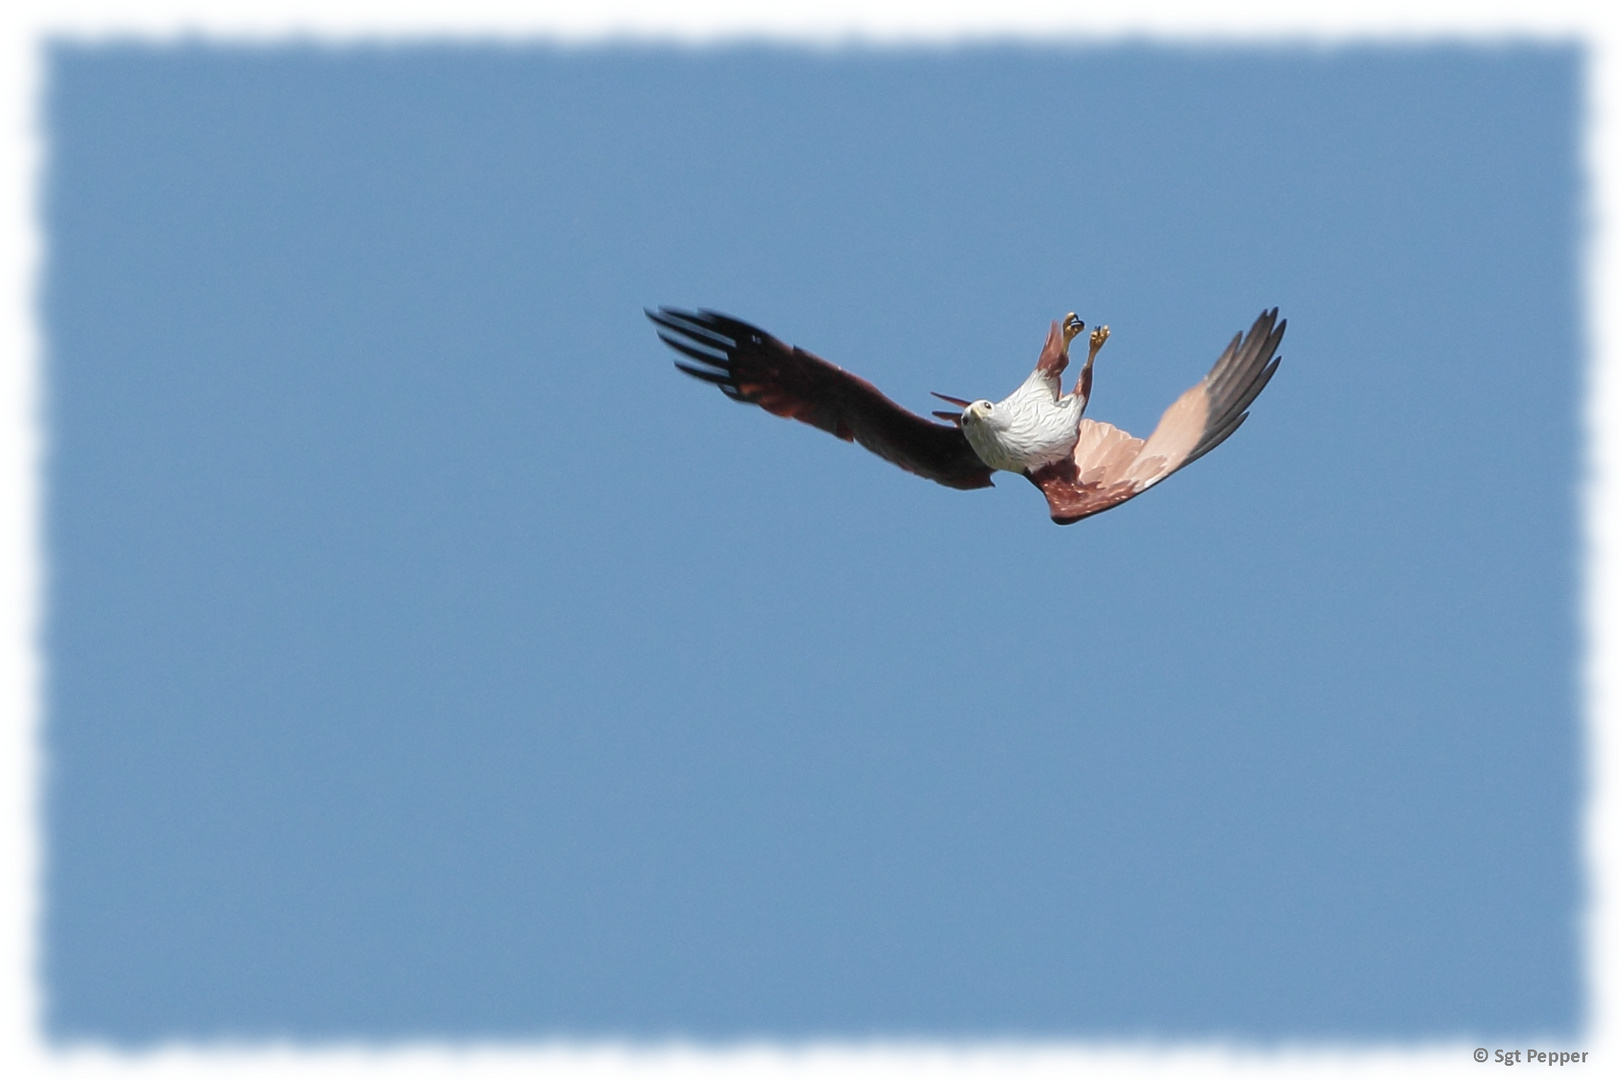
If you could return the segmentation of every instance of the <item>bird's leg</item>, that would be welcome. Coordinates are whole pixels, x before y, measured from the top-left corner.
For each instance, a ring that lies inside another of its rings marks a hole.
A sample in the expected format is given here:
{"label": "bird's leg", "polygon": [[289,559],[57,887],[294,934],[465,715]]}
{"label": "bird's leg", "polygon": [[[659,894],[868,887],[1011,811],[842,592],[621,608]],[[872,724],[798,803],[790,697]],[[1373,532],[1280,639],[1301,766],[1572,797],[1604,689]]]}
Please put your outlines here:
{"label": "bird's leg", "polygon": [[1079,375],[1074,392],[1081,400],[1082,406],[1089,401],[1092,384],[1094,359],[1110,335],[1109,327],[1105,325],[1094,328],[1090,336],[1088,355]]}
{"label": "bird's leg", "polygon": [[1036,366],[1037,371],[1051,380],[1054,396],[1061,392],[1060,379],[1069,362],[1069,343],[1084,329],[1084,325],[1072,311],[1062,321],[1061,326],[1056,320],[1052,323],[1044,346]]}

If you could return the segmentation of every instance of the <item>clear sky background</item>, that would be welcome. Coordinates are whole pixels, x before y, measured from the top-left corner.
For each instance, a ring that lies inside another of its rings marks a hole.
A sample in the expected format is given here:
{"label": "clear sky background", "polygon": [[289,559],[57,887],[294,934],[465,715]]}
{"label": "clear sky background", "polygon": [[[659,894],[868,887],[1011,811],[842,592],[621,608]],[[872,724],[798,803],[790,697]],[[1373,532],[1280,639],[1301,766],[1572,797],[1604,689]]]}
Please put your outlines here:
{"label": "clear sky background", "polygon": [[[1577,755],[1578,53],[1570,49],[1233,50],[968,48],[946,52],[487,48],[58,48],[49,64],[46,189],[47,594],[45,996],[50,1035],[136,1045],[166,1038],[1130,1037],[1377,1040],[1574,1033],[1582,1019]],[[674,371],[640,309],[657,303],[719,307],[853,369],[921,412],[931,391],[1000,398],[1029,372],[1050,320],[1069,310],[1111,327],[1090,412],[1141,434],[1263,306],[1289,317],[1282,368],[1234,439],[1139,501],[1065,529],[1021,478],[967,494],[928,484],[818,432],[739,407]]]}

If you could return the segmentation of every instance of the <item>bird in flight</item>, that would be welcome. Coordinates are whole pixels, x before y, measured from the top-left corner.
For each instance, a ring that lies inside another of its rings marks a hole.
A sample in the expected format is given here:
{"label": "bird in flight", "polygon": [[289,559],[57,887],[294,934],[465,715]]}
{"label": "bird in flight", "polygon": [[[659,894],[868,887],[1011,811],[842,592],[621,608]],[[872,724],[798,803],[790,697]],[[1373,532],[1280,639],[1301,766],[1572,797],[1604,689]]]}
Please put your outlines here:
{"label": "bird in flight", "polygon": [[1206,376],[1172,403],[1145,441],[1107,423],[1085,418],[1095,358],[1110,334],[1105,325],[1091,331],[1088,354],[1072,391],[1064,395],[1059,382],[1069,363],[1069,345],[1085,328],[1074,313],[1053,324],[1034,370],[1018,389],[1001,401],[967,400],[934,393],[961,411],[935,411],[942,424],[906,410],[863,379],[740,320],[709,310],[691,311],[664,307],[646,312],[664,343],[697,363],[675,362],[680,371],[716,386],[733,401],[757,405],[778,416],[799,420],[862,446],[903,469],[955,489],[991,487],[993,471],[1021,473],[1045,494],[1053,522],[1066,525],[1121,504],[1209,452],[1233,433],[1248,416],[1247,409],[1272,376],[1281,358],[1275,355],[1286,327],[1274,308],[1260,315],[1246,334],[1236,334]]}

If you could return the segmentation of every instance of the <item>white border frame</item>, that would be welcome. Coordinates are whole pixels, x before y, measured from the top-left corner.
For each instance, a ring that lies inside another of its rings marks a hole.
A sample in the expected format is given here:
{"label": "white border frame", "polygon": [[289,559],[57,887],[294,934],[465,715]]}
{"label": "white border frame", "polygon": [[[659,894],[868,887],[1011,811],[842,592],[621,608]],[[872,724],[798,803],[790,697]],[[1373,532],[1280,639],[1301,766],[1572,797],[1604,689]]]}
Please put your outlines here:
{"label": "white border frame", "polygon": [[1441,1041],[1414,1046],[1292,1045],[1267,1052],[1231,1043],[868,1043],[624,1046],[605,1043],[478,1044],[458,1049],[423,1042],[397,1048],[181,1045],[136,1054],[48,1047],[41,1038],[36,935],[41,848],[36,821],[41,792],[39,631],[42,609],[40,340],[35,319],[43,248],[38,185],[44,149],[38,123],[44,42],[49,38],[252,41],[498,40],[711,42],[750,39],[832,46],[1010,39],[1302,45],[1539,40],[1579,42],[1589,51],[1585,159],[1587,169],[1585,454],[1582,499],[1585,759],[1589,768],[1584,840],[1589,887],[1585,934],[1589,988],[1586,1030],[1572,1050],[1589,1052],[1583,1069],[1614,1068],[1617,952],[1615,893],[1620,824],[1614,786],[1620,775],[1620,361],[1620,255],[1615,222],[1620,185],[1620,16],[1579,0],[1323,0],[1313,4],[1235,0],[1214,8],[1183,0],[1105,0],[1097,5],[1039,0],[773,0],[596,0],[592,2],[481,0],[63,0],[17,0],[0,18],[0,360],[0,1069],[8,1076],[406,1076],[755,1077],[938,1076],[1356,1076],[1389,1073],[1475,1076],[1503,1066],[1473,1062],[1473,1045]]}

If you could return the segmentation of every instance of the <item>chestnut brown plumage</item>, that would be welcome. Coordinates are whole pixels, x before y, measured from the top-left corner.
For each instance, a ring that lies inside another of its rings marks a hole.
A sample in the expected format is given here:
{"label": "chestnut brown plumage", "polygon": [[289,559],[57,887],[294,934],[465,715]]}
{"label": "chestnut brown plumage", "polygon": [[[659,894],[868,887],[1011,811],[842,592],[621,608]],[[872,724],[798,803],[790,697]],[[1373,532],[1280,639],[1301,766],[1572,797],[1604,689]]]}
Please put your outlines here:
{"label": "chestnut brown plumage", "polygon": [[[646,313],[665,343],[701,366],[676,361],[681,371],[719,387],[728,397],[813,426],[860,445],[908,471],[956,489],[991,487],[993,470],[968,441],[961,425],[998,406],[935,394],[943,400],[964,407],[963,415],[935,412],[950,424],[936,423],[902,408],[865,380],[738,319],[707,310],[691,311],[663,307]],[[1147,440],[1136,438],[1110,424],[1079,418],[1071,454],[1066,439],[1056,445],[1063,458],[1015,459],[1047,463],[1021,470],[1046,496],[1053,521],[1066,525],[1121,504],[1199,458],[1230,436],[1246,420],[1248,407],[1268,382],[1281,360],[1275,354],[1286,327],[1275,309],[1260,314],[1246,335],[1237,334],[1207,375],[1172,404]],[[1071,397],[1057,395],[1057,380],[1067,363],[1067,342],[1084,327],[1071,313],[1061,329],[1055,322],[1032,378],[1002,408],[1033,388],[1037,399],[1046,392],[1059,407]],[[1109,335],[1104,326],[1093,333],[1091,352],[1073,391],[1082,411],[1090,395],[1091,360]]]}
{"label": "chestnut brown plumage", "polygon": [[1027,474],[1047,498],[1052,519],[1059,524],[1069,524],[1121,504],[1211,451],[1247,420],[1247,409],[1271,378],[1282,358],[1274,355],[1286,328],[1286,320],[1278,321],[1275,307],[1257,318],[1247,335],[1236,335],[1208,374],[1168,408],[1147,440],[1139,439],[1107,423],[1082,419],[1073,455]]}
{"label": "chestnut brown plumage", "polygon": [[951,488],[970,489],[992,486],[991,469],[977,457],[958,426],[939,424],[912,413],[886,397],[870,383],[802,349],[791,347],[751,324],[711,311],[690,312],[663,307],[645,314],[660,327],[659,336],[668,346],[705,365],[701,368],[676,361],[679,370],[717,386],[734,401],[755,404],[776,415],[808,423],[847,441],[854,441],[901,468]]}

